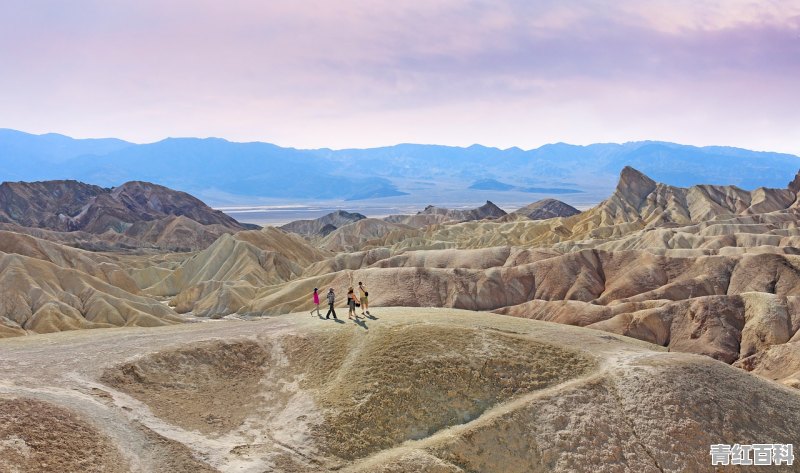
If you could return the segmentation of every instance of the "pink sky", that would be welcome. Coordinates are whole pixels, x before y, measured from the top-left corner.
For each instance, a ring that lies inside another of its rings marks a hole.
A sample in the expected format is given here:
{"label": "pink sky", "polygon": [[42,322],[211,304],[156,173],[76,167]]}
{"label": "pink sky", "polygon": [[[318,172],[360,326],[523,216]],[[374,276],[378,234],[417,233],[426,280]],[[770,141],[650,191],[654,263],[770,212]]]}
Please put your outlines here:
{"label": "pink sky", "polygon": [[36,133],[57,132],[77,137],[118,137],[137,142],[157,141],[168,136],[216,136],[238,141],[266,141],[294,147],[368,147],[406,142],[531,148],[558,141],[580,144],[654,139],[701,145],[713,144],[800,153],[800,0],[690,0],[547,1],[365,0],[184,0],[158,1],[78,0],[71,2],[40,0],[7,0],[0,3],[0,126]]}

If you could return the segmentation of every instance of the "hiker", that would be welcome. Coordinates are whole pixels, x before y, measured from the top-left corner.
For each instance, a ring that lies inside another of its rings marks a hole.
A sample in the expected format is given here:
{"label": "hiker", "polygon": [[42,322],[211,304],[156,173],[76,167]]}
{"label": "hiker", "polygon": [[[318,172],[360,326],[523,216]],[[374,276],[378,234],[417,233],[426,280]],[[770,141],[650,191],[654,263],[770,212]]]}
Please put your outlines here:
{"label": "hiker", "polygon": [[348,318],[353,319],[353,315],[357,321],[358,317],[355,310],[358,300],[355,295],[353,287],[350,287],[347,294],[349,311]]}
{"label": "hiker", "polygon": [[329,319],[331,314],[333,314],[334,319],[338,321],[334,307],[335,300],[335,296],[334,289],[330,287],[328,294],[327,293],[327,298],[329,305],[329,310],[326,316],[326,319]]}
{"label": "hiker", "polygon": [[320,308],[319,310],[320,301],[318,292],[318,288],[314,288],[313,293],[313,302],[315,306],[315,309],[312,309],[311,314],[312,315],[314,314],[314,310],[316,310],[318,318],[319,317],[321,317]]}
{"label": "hiker", "polygon": [[362,309],[361,314],[364,315],[370,315],[368,309],[369,309],[368,302],[368,292],[366,286],[363,285],[362,282],[358,282],[359,289],[361,294],[360,298],[361,308]]}

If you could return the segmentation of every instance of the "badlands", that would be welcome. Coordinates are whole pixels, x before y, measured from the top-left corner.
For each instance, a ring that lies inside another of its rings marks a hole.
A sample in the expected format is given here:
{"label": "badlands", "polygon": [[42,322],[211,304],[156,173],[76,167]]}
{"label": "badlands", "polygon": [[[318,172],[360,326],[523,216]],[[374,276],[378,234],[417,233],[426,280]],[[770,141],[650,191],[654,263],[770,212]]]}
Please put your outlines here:
{"label": "badlands", "polygon": [[[624,168],[614,194],[584,213],[553,201],[507,213],[490,203],[468,212],[429,207],[418,214],[377,219],[349,213],[278,228],[252,229],[212,210],[190,196],[146,183],[129,183],[111,190],[70,181],[0,184],[0,338],[0,471],[243,471],[463,472],[594,471],[625,472],[751,471],[746,467],[711,467],[710,444],[800,443],[800,199],[800,176],[783,189],[742,190],[732,186],[674,187],[657,183],[632,168]],[[354,322],[345,318],[344,293],[360,280],[370,289],[370,315]],[[314,287],[336,289],[339,322],[309,314]],[[798,465],[773,468],[769,471],[800,471]]]}

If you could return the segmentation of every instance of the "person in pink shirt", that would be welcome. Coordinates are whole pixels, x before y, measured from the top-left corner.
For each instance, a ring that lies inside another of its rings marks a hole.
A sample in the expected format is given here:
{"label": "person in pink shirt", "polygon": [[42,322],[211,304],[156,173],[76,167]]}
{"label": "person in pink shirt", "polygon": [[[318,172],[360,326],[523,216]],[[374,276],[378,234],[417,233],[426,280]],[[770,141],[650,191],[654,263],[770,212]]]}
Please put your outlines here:
{"label": "person in pink shirt", "polygon": [[320,301],[318,292],[318,288],[314,288],[313,295],[313,302],[316,308],[311,311],[311,315],[314,315],[313,314],[316,309],[317,315],[321,317],[321,314],[319,309]]}

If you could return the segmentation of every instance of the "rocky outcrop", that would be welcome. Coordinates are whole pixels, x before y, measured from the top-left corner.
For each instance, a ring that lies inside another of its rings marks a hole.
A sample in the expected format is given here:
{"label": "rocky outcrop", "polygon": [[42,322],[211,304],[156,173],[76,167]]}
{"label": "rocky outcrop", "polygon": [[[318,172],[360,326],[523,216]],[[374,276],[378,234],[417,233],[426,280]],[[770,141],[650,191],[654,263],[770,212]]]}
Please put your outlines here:
{"label": "rocky outcrop", "polygon": [[[741,224],[760,224],[766,226],[754,231],[770,234],[771,238],[752,238],[752,242],[737,246],[775,245],[775,239],[795,237],[799,209],[793,206],[795,195],[790,189],[770,189],[760,188],[750,192],[731,186],[696,186],[689,188],[680,188],[657,183],[632,168],[625,168],[621,174],[615,193],[595,207],[568,218],[536,221],[502,218],[497,220],[473,221],[423,228],[421,238],[406,242],[394,240],[381,242],[383,246],[391,246],[396,252],[411,247],[415,249],[451,247],[462,248],[484,248],[489,246],[544,247],[556,245],[565,248],[593,247],[630,237],[635,241],[654,237],[646,232],[656,232],[668,239],[659,246],[667,248],[684,248],[736,246],[732,239],[742,231]],[[709,234],[683,239],[680,234],[670,240],[667,234],[678,232],[695,233],[711,225],[730,235],[725,238]],[[782,245],[787,246],[791,244],[787,239]]]}
{"label": "rocky outcrop", "polygon": [[463,210],[449,209],[437,207],[430,205],[425,208],[420,214],[427,215],[442,215],[453,221],[470,221],[488,219],[498,218],[508,214],[489,200],[484,205],[474,209]]}
{"label": "rocky outcrop", "polygon": [[702,222],[716,218],[734,215],[747,215],[765,213],[787,209],[794,200],[794,193],[789,189],[770,189],[760,188],[753,191],[746,191],[733,186],[723,186],[701,185],[688,188],[680,188],[658,183],[632,168],[626,166],[621,173],[618,185],[613,195],[594,210],[595,218],[616,223],[631,223],[639,221],[651,227],[667,224],[685,224]]}
{"label": "rocky outcrop", "polygon": [[111,230],[121,234],[136,223],[148,222],[175,217],[183,217],[200,225],[216,225],[232,231],[243,230],[245,227],[223,213],[212,209],[199,200],[185,193],[152,184],[140,182],[129,182],[115,188],[109,193],[100,195],[85,205],[80,213],[65,219],[69,230],[81,230],[98,234]]}
{"label": "rocky outcrop", "polygon": [[385,222],[400,224],[414,228],[421,229],[431,225],[435,225],[450,222],[461,222],[488,219],[498,219],[507,215],[507,213],[488,200],[483,206],[473,209],[450,209],[429,205],[423,210],[414,215],[391,215],[383,218]]}
{"label": "rocky outcrop", "polygon": [[170,216],[184,216],[203,225],[221,225],[238,231],[245,227],[223,213],[210,208],[201,201],[183,192],[175,191],[159,185],[136,181],[127,183],[112,189],[104,189],[74,181],[47,181],[31,183],[0,183],[0,214],[7,223],[14,223],[24,226],[42,228],[59,231],[71,231],[80,230],[97,234],[111,230],[121,233],[135,222],[150,221]]}
{"label": "rocky outcrop", "polygon": [[294,221],[280,227],[283,231],[299,234],[307,237],[326,236],[340,227],[367,218],[363,215],[358,213],[352,213],[341,210],[339,210],[319,218],[310,220],[300,220]]}
{"label": "rocky outcrop", "polygon": [[565,203],[555,199],[543,199],[516,210],[513,214],[520,215],[532,220],[541,220],[559,217],[568,217],[579,214],[580,211]]}
{"label": "rocky outcrop", "polygon": [[[246,227],[219,211],[212,209],[201,201],[188,194],[150,183],[136,181],[127,183],[112,189],[104,189],[75,181],[48,181],[29,183],[20,182],[0,184],[0,222],[61,233],[79,232],[99,236],[96,243],[90,243],[95,238],[77,237],[81,241],[91,240],[86,246],[120,248],[151,247],[174,251],[188,251],[203,248],[223,234],[242,230]],[[59,241],[70,243],[74,238],[64,235]],[[33,233],[32,229],[23,231]],[[52,234],[55,239],[59,234]]]}
{"label": "rocky outcrop", "polygon": [[101,187],[70,180],[60,180],[56,181],[32,182],[6,182],[0,183],[0,222],[17,224],[23,226],[59,230],[72,230],[67,223],[69,217],[80,213],[85,205],[97,196],[106,194],[110,191]]}

